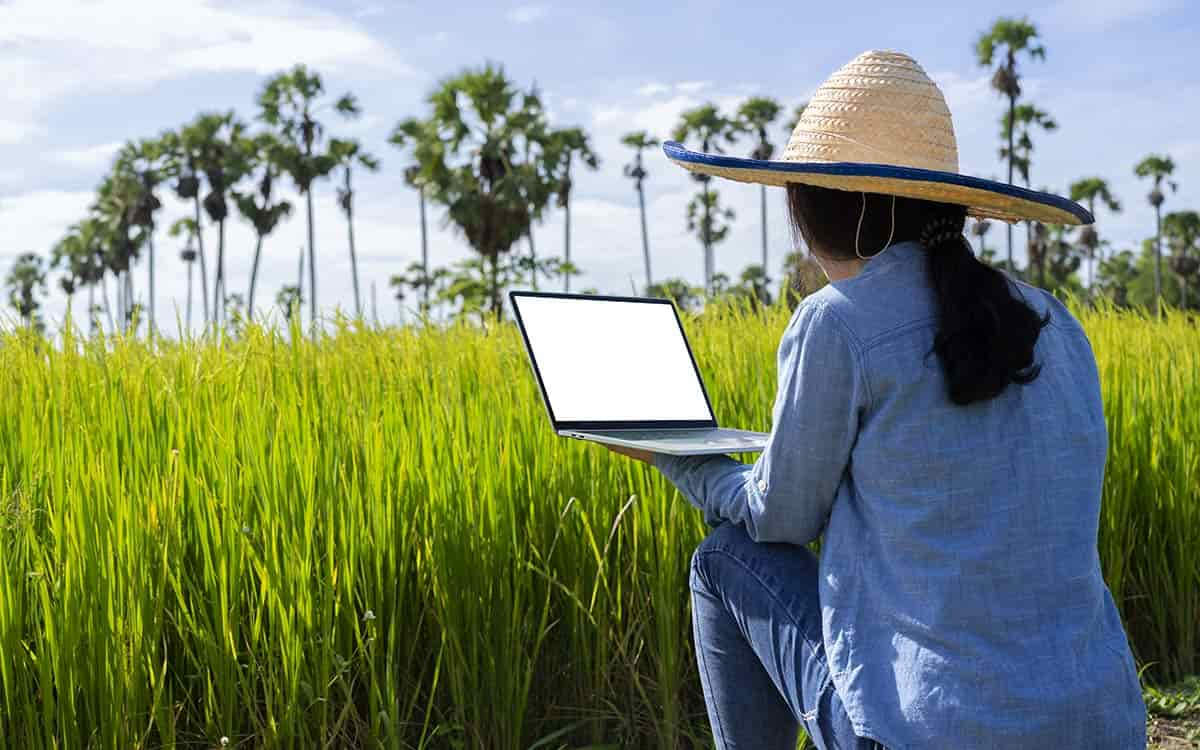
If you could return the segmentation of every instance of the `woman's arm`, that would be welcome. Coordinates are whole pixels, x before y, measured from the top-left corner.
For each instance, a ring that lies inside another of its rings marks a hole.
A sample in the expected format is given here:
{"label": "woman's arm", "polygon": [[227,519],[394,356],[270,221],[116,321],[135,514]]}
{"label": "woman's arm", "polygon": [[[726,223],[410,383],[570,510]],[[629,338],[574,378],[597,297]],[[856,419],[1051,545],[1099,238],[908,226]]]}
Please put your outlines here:
{"label": "woman's arm", "polygon": [[754,464],[744,464],[725,456],[672,456],[655,453],[652,463],[700,510],[711,526],[724,520],[744,524],[750,537],[758,541],[785,541],[803,545],[817,538],[824,527],[856,439],[860,415],[870,401],[858,347],[842,320],[820,299],[801,306],[782,337],[778,353],[778,388],[773,411],[773,426],[766,447]]}

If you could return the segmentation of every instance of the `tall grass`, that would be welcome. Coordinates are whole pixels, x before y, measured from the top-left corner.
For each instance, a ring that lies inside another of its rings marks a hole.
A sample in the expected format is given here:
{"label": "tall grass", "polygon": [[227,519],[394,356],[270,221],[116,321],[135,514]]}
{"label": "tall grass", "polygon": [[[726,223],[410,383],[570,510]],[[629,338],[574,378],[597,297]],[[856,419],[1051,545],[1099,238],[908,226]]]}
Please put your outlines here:
{"label": "tall grass", "polygon": [[[0,742],[11,747],[207,747],[228,746],[425,748],[708,747],[708,728],[692,655],[687,585],[688,558],[705,531],[701,517],[654,472],[593,446],[553,436],[513,327],[378,331],[345,325],[320,342],[252,327],[237,340],[148,344],[126,339],[83,341],[68,334],[56,349],[16,333],[0,341]],[[1137,657],[1163,678],[1194,671],[1200,615],[1200,508],[1196,456],[1200,427],[1200,332],[1176,316],[1162,323],[1108,309],[1083,316],[1101,367],[1112,440],[1099,545],[1104,570],[1134,641]],[[687,323],[720,420],[766,430],[775,381],[774,352],[789,313],[773,309],[715,314]]]}

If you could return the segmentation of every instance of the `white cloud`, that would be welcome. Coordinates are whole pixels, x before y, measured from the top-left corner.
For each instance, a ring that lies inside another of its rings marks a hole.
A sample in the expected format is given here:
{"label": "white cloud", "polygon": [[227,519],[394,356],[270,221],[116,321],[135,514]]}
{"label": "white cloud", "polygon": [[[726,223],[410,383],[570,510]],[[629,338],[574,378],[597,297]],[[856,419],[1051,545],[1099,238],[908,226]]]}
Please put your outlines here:
{"label": "white cloud", "polygon": [[1182,0],[1058,0],[1047,12],[1047,20],[1054,25],[1069,25],[1076,28],[1083,26],[1094,30],[1110,27],[1117,24],[1156,15],[1182,5]]}
{"label": "white cloud", "polygon": [[19,242],[19,246],[7,245],[4,250],[13,255],[28,252],[46,253],[52,245],[60,239],[71,223],[81,218],[94,198],[94,194],[89,191],[42,190],[5,197],[0,203],[0,221],[6,237]]}
{"label": "white cloud", "polygon": [[[663,99],[641,106],[617,105],[603,105],[593,108],[593,119],[596,125],[602,127],[617,125],[623,128],[622,132],[633,130],[646,130],[652,135],[662,138],[667,137],[677,124],[683,111],[701,105],[704,101],[686,94],[678,94],[667,99]],[[729,94],[721,94],[707,98],[724,112],[732,112],[742,100],[741,96]]]}
{"label": "white cloud", "polygon": [[386,10],[384,6],[374,3],[365,3],[352,13],[355,18],[366,18],[378,16],[384,14]]}
{"label": "white cloud", "polygon": [[508,17],[511,22],[518,24],[526,24],[535,22],[545,17],[549,11],[548,6],[540,4],[530,4],[518,6],[509,11]]}
{"label": "white cloud", "polygon": [[69,149],[56,152],[51,156],[56,162],[76,168],[96,171],[109,165],[115,155],[123,145],[119,142],[112,142],[76,149]]}
{"label": "white cloud", "polygon": [[690,81],[688,82],[680,82],[675,85],[675,90],[682,93],[697,93],[710,87],[712,82],[706,81]]}
{"label": "white cloud", "polygon": [[671,87],[664,84],[651,82],[644,85],[636,89],[635,93],[640,96],[653,96],[671,92]]}
{"label": "white cloud", "polygon": [[986,72],[974,77],[968,77],[952,71],[932,72],[931,77],[941,90],[952,113],[956,113],[969,108],[973,109],[979,105],[993,100],[996,95],[991,86],[991,72]]}
{"label": "white cloud", "polygon": [[0,119],[0,145],[7,145],[19,143],[31,135],[37,132],[38,128],[31,122]]}
{"label": "white cloud", "polygon": [[77,93],[143,89],[159,82],[198,73],[231,72],[273,73],[294,63],[300,50],[306,63],[326,71],[352,70],[358,77],[408,75],[415,73],[388,47],[352,22],[293,0],[248,0],[235,5],[209,0],[181,0],[165,3],[143,0],[14,0],[0,5],[0,47],[6,50],[0,61],[0,80],[5,81],[6,123],[0,123],[0,142],[15,143],[29,137],[37,126],[40,113],[55,102]]}

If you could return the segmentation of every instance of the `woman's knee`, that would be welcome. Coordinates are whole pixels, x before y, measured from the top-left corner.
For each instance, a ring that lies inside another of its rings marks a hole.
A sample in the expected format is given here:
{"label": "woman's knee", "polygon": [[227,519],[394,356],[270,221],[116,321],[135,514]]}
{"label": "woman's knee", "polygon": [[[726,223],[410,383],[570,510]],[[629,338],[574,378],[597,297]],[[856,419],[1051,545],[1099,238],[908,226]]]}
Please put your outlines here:
{"label": "woman's knee", "polygon": [[701,586],[711,591],[721,576],[720,565],[732,562],[740,568],[764,574],[778,573],[793,581],[811,578],[815,580],[819,564],[815,555],[805,547],[784,543],[759,543],[751,539],[743,526],[726,521],[712,530],[698,545],[691,558],[690,582],[693,590]]}
{"label": "woman's knee", "polygon": [[747,553],[745,546],[754,544],[742,525],[726,521],[711,530],[695,549],[691,558],[690,583],[694,591],[699,585],[711,589],[713,578],[713,573],[710,568],[714,555],[721,557],[729,556],[738,559],[745,559]]}

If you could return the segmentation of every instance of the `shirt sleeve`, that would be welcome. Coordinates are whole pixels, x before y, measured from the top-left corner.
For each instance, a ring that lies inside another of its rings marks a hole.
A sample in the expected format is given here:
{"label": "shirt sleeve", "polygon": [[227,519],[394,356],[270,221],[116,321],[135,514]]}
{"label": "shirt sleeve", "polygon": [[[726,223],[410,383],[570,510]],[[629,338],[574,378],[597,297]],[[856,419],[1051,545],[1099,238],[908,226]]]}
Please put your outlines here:
{"label": "shirt sleeve", "polygon": [[785,331],[778,350],[778,384],[770,435],[765,448],[754,464],[744,464],[726,456],[673,456],[656,453],[653,464],[702,512],[711,527],[725,521],[744,525],[750,538],[760,542],[776,541],[805,544],[817,538],[827,522],[842,476],[847,470],[860,419],[870,400],[858,350],[841,320],[821,300],[800,307]]}

